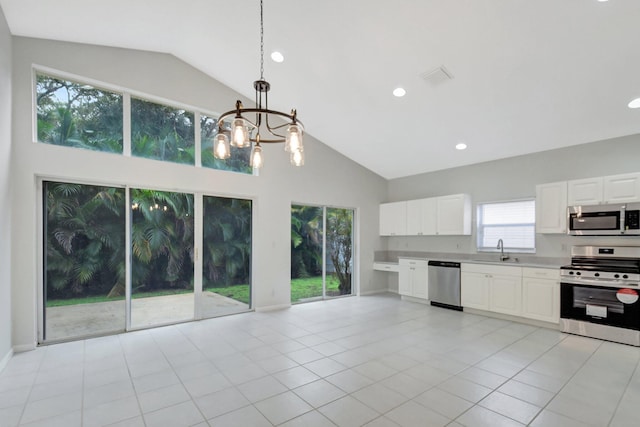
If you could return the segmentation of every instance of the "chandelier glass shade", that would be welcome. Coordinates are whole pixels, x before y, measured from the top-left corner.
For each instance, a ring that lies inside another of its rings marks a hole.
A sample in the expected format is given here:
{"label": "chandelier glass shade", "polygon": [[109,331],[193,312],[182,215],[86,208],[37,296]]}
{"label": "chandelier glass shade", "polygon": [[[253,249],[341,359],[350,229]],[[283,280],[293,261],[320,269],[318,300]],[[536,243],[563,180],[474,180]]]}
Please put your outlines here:
{"label": "chandelier glass shade", "polygon": [[[290,153],[290,163],[296,166],[302,166],[304,162],[304,149],[303,142],[304,126],[297,118],[297,112],[293,108],[289,114],[274,110],[270,110],[268,106],[268,94],[271,84],[264,79],[264,44],[263,1],[260,0],[260,79],[254,82],[255,96],[255,108],[245,108],[240,100],[237,100],[235,108],[220,115],[217,122],[218,130],[213,142],[214,156],[219,159],[228,159],[231,154],[231,147],[242,148],[248,148],[253,144],[250,160],[251,168],[260,169],[264,162],[261,144],[284,143],[285,152]],[[224,126],[230,121],[230,128]]]}

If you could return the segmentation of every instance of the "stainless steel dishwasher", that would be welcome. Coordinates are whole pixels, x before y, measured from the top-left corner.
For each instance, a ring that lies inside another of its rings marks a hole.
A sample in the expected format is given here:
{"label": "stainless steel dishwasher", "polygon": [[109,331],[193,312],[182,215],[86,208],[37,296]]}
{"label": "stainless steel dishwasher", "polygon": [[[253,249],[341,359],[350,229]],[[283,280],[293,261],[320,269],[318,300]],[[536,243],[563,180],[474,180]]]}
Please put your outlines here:
{"label": "stainless steel dishwasher", "polygon": [[428,261],[428,295],[432,305],[457,310],[462,311],[461,300],[461,286],[460,263],[456,262],[440,261]]}

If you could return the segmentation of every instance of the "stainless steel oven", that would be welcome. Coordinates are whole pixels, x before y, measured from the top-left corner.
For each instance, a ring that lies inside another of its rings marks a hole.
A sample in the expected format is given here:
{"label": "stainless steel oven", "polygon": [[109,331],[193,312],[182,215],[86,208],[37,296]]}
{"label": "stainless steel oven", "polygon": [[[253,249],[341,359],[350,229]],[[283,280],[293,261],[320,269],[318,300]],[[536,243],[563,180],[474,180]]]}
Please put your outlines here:
{"label": "stainless steel oven", "polygon": [[572,248],[572,264],[561,268],[561,331],[640,346],[640,247],[611,247],[577,246]]}

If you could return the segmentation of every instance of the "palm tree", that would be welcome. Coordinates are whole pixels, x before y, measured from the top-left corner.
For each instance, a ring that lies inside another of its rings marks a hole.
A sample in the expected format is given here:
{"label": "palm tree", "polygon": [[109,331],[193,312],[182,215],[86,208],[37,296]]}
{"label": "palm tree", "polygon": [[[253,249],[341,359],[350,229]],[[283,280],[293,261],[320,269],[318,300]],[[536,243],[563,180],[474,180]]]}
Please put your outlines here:
{"label": "palm tree", "polygon": [[154,290],[168,288],[193,289],[193,249],[194,245],[193,226],[193,195],[187,194],[140,189],[131,189],[132,213],[132,252],[133,256],[132,287],[136,290]]}
{"label": "palm tree", "polygon": [[105,295],[114,289],[124,288],[125,277],[124,256],[125,231],[124,222],[124,189],[62,183],[44,182],[44,192],[46,199],[46,284],[48,296],[66,298],[76,296]]}
{"label": "palm tree", "polygon": [[228,286],[239,284],[248,284],[250,280],[251,240],[251,201],[247,200],[206,196],[204,200],[203,267],[204,287]]}
{"label": "palm tree", "polygon": [[294,278],[318,276],[322,274],[322,237],[323,233],[322,226],[322,208],[318,207],[310,206],[293,205],[291,209],[291,277]]}

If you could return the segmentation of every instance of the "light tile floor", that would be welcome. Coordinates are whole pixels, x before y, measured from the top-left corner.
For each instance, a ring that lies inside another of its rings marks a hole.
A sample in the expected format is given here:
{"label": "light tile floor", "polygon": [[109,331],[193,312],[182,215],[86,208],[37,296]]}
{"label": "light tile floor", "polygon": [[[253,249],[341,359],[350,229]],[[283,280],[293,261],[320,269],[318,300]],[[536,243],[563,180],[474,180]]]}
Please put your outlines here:
{"label": "light tile floor", "polygon": [[241,427],[278,426],[522,426],[546,427],[601,426],[621,427],[640,425],[640,348],[563,334],[557,331],[402,301],[397,296],[388,294],[305,304],[276,312],[250,313],[38,348],[34,351],[15,355],[0,376],[0,427],[29,426],[144,426],[148,427],[227,426]]}

